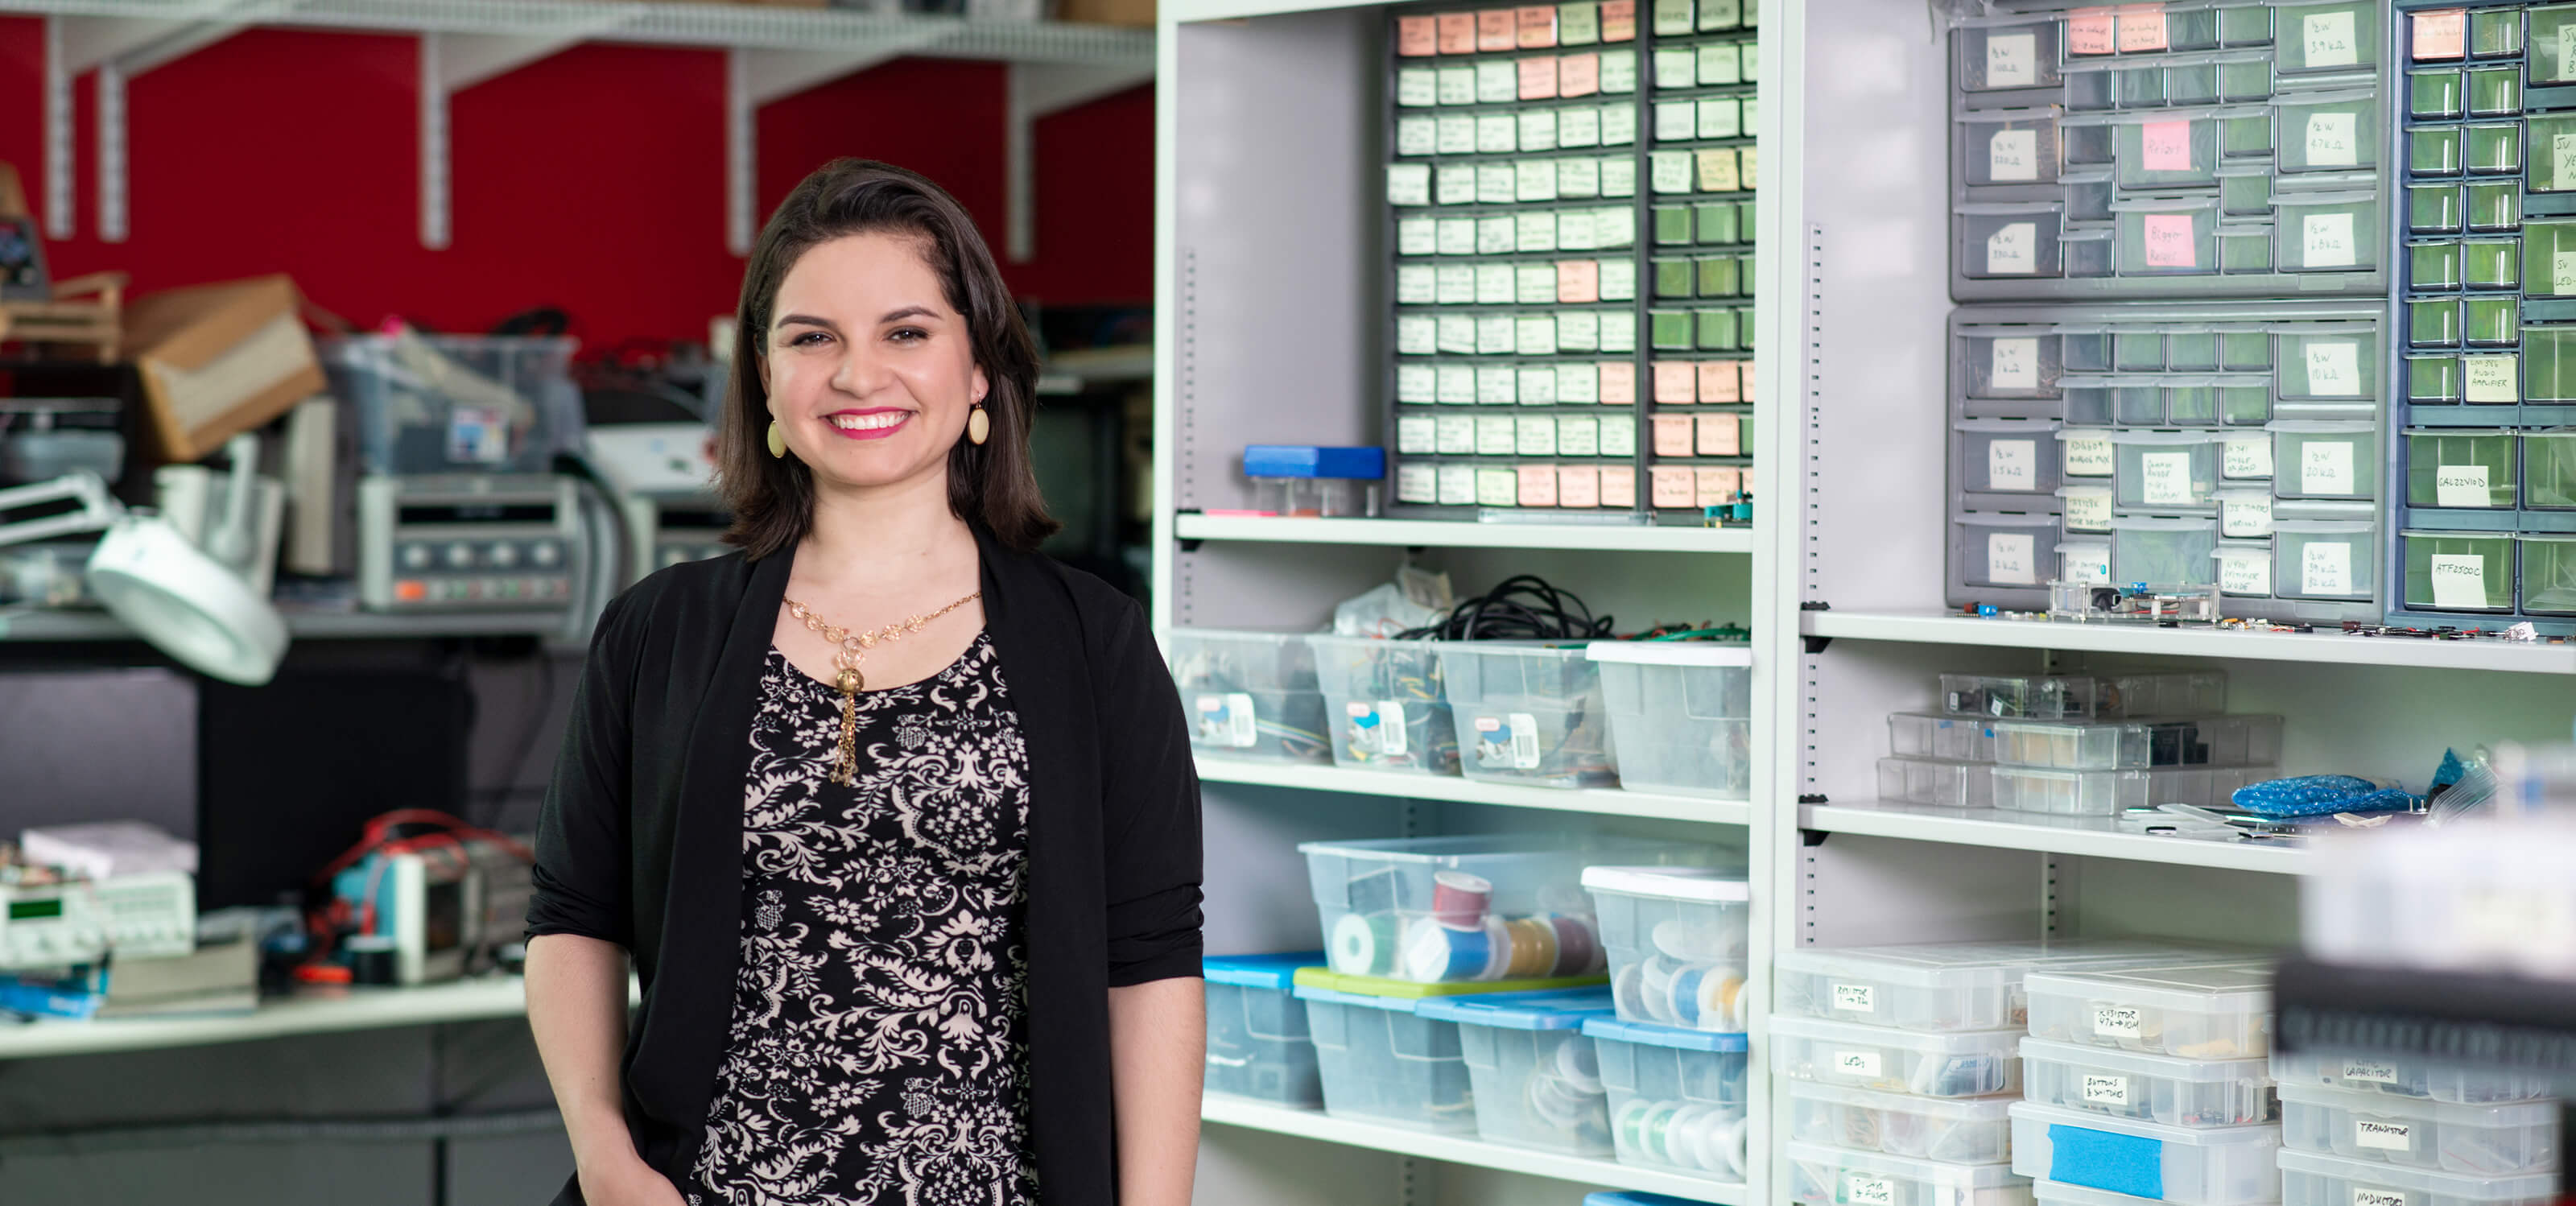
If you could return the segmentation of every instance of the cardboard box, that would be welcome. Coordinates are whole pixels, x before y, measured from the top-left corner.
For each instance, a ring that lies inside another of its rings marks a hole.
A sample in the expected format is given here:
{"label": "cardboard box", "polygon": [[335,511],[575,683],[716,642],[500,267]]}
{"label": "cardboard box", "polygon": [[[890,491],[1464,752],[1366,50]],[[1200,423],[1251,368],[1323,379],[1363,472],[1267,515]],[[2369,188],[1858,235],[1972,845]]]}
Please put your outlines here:
{"label": "cardboard box", "polygon": [[1154,28],[1157,20],[1156,0],[1061,0],[1058,12],[1059,19],[1067,21]]}
{"label": "cardboard box", "polygon": [[288,276],[278,275],[167,291],[139,299],[126,308],[122,354],[135,364],[148,407],[145,426],[158,461],[189,464],[214,452],[229,436],[263,425],[327,386],[316,352],[300,316],[301,296]]}

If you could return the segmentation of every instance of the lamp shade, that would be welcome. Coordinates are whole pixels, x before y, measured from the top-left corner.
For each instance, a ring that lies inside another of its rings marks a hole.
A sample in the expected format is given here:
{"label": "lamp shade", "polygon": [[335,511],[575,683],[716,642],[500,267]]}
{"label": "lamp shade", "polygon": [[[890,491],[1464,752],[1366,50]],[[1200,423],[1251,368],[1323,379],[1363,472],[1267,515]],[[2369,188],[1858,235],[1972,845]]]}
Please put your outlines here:
{"label": "lamp shade", "polygon": [[262,685],[272,678],[290,640],[282,616],[237,574],[188,541],[173,525],[157,516],[127,512],[110,527],[87,564],[88,585],[104,606],[141,638],[176,661],[210,677],[245,686]]}

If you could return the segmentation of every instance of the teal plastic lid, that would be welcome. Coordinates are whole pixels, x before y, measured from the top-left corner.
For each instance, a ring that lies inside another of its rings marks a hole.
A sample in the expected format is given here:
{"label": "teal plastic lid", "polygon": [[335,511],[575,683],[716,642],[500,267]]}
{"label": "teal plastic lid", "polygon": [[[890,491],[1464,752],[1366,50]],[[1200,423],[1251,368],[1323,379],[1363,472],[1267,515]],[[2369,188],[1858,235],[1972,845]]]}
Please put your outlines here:
{"label": "teal plastic lid", "polygon": [[1418,1016],[1511,1030],[1534,1031],[1579,1029],[1589,1018],[1615,1016],[1611,993],[1605,986],[1582,989],[1508,993],[1437,998],[1424,1001],[1416,1011]]}
{"label": "teal plastic lid", "polygon": [[1203,977],[1207,982],[1285,992],[1292,989],[1294,972],[1299,968],[1322,965],[1326,955],[1320,951],[1273,954],[1210,956],[1203,958]]}
{"label": "teal plastic lid", "polygon": [[1623,1021],[1614,1016],[1586,1019],[1582,1028],[1585,1035],[1595,1038],[1676,1049],[1709,1052],[1745,1052],[1748,1048],[1747,1034],[1742,1033],[1716,1033],[1655,1024]]}

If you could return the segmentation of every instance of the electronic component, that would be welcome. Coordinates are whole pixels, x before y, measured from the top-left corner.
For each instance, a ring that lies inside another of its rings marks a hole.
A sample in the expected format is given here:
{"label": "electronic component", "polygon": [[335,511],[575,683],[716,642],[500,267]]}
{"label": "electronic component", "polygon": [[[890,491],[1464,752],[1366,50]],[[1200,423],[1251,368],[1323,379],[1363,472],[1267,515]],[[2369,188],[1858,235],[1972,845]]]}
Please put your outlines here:
{"label": "electronic component", "polygon": [[2152,586],[2143,583],[2117,586],[2080,582],[2052,581],[2049,614],[2052,620],[2136,624],[2216,624],[2221,617],[2217,585],[2189,586]]}
{"label": "electronic component", "polygon": [[638,579],[660,568],[723,554],[729,550],[722,538],[732,521],[714,492],[715,467],[708,454],[709,430],[698,423],[637,423],[595,426],[585,436],[591,463],[616,494],[630,541],[629,580]]}
{"label": "electronic component", "polygon": [[51,879],[44,882],[0,882],[0,969],[48,968],[96,962],[111,953],[140,957],[185,954],[194,948],[195,914],[193,878],[184,872],[162,872],[103,880]]}
{"label": "electronic component", "polygon": [[[402,810],[371,820],[363,840],[325,869],[332,901],[326,923],[351,935],[348,951],[392,949],[392,983],[410,985],[451,979],[489,965],[497,947],[518,937],[532,888],[529,849],[506,835],[470,827],[450,816],[430,810]],[[427,833],[396,834],[397,828],[429,826]]]}
{"label": "electronic component", "polygon": [[358,487],[360,598],[366,609],[384,611],[566,608],[572,605],[590,562],[574,479],[555,475],[520,475],[408,477],[378,475],[361,478]]}

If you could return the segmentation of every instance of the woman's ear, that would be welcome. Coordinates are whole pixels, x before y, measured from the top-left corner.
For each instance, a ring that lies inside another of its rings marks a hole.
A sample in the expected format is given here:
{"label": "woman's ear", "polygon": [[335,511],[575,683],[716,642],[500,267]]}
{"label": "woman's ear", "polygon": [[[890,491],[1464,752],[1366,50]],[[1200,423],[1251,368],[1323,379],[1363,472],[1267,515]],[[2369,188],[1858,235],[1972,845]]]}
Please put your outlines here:
{"label": "woman's ear", "polygon": [[970,404],[982,404],[987,400],[989,393],[989,378],[980,364],[974,368],[970,378],[971,388]]}

